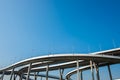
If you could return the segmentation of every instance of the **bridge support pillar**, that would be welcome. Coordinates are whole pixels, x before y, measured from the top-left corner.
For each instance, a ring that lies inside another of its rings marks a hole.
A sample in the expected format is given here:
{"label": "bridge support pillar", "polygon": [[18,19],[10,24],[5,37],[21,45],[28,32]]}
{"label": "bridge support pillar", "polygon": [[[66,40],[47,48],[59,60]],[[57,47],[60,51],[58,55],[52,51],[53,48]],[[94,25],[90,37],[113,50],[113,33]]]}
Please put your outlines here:
{"label": "bridge support pillar", "polygon": [[22,72],[19,76],[19,80],[22,80],[23,74]]}
{"label": "bridge support pillar", "polygon": [[110,78],[110,80],[114,80],[112,78],[111,68],[110,70],[110,65],[108,65],[108,69]]}
{"label": "bridge support pillar", "polygon": [[60,76],[60,80],[63,80],[63,75],[64,69],[59,69]]}
{"label": "bridge support pillar", "polygon": [[32,63],[30,63],[28,69],[27,77],[26,80],[29,80],[30,74]]}
{"label": "bridge support pillar", "polygon": [[40,80],[42,80],[42,75],[41,78]]}
{"label": "bridge support pillar", "polygon": [[10,80],[12,80],[12,79],[14,72],[14,68],[13,68],[10,75]]}
{"label": "bridge support pillar", "polygon": [[79,60],[75,61],[77,62],[77,80],[80,80],[80,76],[79,67]]}
{"label": "bridge support pillar", "polygon": [[94,61],[93,63],[96,73],[96,79],[99,80],[100,80],[99,74],[99,70],[98,66]]}
{"label": "bridge support pillar", "polygon": [[39,72],[35,72],[34,75],[34,80],[38,80],[37,79]]}
{"label": "bridge support pillar", "polygon": [[46,80],[48,80],[48,75],[49,69],[49,65],[47,65],[46,70]]}
{"label": "bridge support pillar", "polygon": [[1,78],[1,80],[5,79],[4,78],[5,71],[3,71]]}
{"label": "bridge support pillar", "polygon": [[14,80],[16,80],[17,76],[18,75],[14,74]]}
{"label": "bridge support pillar", "polygon": [[81,69],[80,74],[80,80],[83,80],[83,74]]}
{"label": "bridge support pillar", "polygon": [[94,75],[93,66],[93,62],[94,61],[90,60],[90,64],[92,77],[92,80],[94,80]]}

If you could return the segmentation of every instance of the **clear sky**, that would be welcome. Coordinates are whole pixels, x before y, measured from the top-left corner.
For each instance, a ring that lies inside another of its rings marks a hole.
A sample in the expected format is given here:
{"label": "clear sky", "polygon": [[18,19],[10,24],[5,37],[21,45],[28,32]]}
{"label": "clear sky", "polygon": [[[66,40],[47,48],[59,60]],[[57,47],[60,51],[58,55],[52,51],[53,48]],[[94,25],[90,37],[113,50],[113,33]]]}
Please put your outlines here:
{"label": "clear sky", "polygon": [[101,46],[101,50],[104,50],[114,48],[113,43],[115,43],[115,47],[119,47],[120,45],[120,36],[119,38],[120,32],[120,0],[1,0],[0,3],[0,67],[3,67],[26,58],[48,54],[61,53],[69,53],[73,52],[80,53],[87,53],[92,52],[99,51]]}

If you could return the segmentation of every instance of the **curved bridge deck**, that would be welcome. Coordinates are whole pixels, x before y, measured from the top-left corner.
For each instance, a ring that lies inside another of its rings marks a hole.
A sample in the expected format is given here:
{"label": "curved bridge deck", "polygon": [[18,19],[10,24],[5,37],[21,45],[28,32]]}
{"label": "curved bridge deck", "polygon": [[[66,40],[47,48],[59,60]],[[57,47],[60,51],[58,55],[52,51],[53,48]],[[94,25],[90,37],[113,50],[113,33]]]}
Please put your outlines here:
{"label": "curved bridge deck", "polygon": [[[77,76],[77,80],[83,80],[82,73],[82,71],[90,69],[91,71],[92,80],[95,80],[94,71],[96,72],[96,79],[99,80],[100,80],[99,71],[99,67],[106,66],[108,67],[109,74],[110,80],[113,80],[112,75],[110,68],[110,65],[115,64],[119,64],[120,62],[120,48],[115,48],[117,49],[113,49],[99,52],[92,53],[90,54],[81,54],[77,53],[71,54],[59,54],[53,55],[41,56],[28,59],[18,62],[7,67],[2,69],[0,69],[0,75],[1,73],[0,80],[5,80],[5,76],[9,76],[9,80],[38,80],[38,77],[41,77],[41,80],[42,80],[42,76],[43,77],[47,80],[50,78],[60,80],[70,80],[71,75],[75,74],[76,72]],[[52,71],[59,71],[59,74],[55,75],[50,75],[51,70]],[[75,69],[69,72],[65,72],[66,69]],[[41,74],[39,73],[43,72],[46,74]]]}

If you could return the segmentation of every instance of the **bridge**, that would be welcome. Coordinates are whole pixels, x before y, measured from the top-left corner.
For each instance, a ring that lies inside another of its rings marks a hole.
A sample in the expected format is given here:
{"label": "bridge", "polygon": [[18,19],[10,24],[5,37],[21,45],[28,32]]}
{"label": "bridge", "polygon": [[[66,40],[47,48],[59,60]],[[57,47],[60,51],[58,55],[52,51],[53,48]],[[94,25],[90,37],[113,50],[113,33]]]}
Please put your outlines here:
{"label": "bridge", "polygon": [[[120,62],[120,48],[116,48],[114,49],[113,49],[97,52],[92,53],[88,54],[73,53],[63,54],[58,54],[42,56],[35,57],[24,60],[16,63],[4,68],[0,69],[0,80],[6,80],[6,76],[7,78],[7,80],[38,80],[39,77],[41,79],[39,80],[43,80],[43,77],[46,80],[65,80],[71,80],[71,76],[74,74],[78,75],[76,77],[77,80],[84,80],[82,72],[86,70],[91,70],[90,76],[91,74],[91,80],[101,80],[102,75],[101,77],[99,74],[99,68],[103,66],[107,66],[109,74],[109,76],[110,80],[114,80],[113,79],[110,66],[115,64],[119,64]],[[54,75],[51,75],[50,71],[59,71],[59,75],[58,77],[55,72]],[[71,69],[71,71],[66,71],[67,69]],[[42,74],[42,72],[45,72],[45,74]],[[95,74],[97,75],[94,75]]]}

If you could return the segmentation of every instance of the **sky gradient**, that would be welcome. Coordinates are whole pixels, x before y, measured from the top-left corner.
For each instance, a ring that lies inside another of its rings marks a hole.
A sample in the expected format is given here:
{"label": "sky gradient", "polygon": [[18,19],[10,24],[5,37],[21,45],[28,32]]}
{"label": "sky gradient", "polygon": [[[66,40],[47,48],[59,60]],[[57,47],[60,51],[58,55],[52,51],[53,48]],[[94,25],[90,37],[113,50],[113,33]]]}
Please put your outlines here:
{"label": "sky gradient", "polygon": [[120,36],[119,38],[120,30],[120,0],[7,0],[1,0],[0,3],[0,62],[0,67],[3,67],[24,59],[32,57],[37,56],[59,53],[88,53],[103,50],[111,49],[115,47],[120,47]]}

